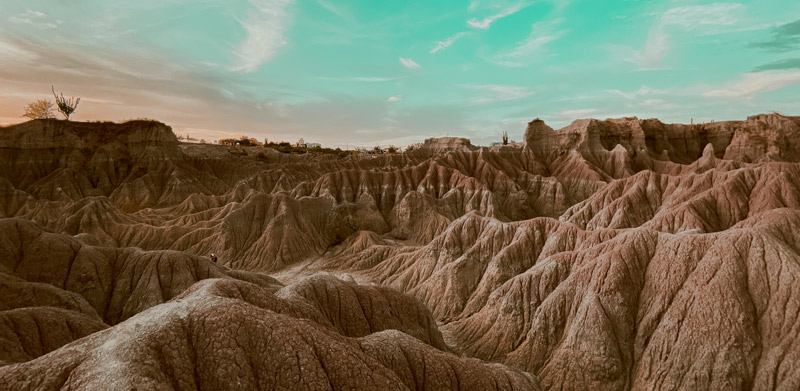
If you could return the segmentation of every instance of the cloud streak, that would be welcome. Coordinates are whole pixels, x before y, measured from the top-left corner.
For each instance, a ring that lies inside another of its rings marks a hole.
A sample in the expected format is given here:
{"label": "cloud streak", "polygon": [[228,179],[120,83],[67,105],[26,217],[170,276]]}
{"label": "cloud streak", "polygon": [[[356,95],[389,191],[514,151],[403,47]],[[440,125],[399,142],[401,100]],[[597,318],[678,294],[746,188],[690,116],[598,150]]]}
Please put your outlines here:
{"label": "cloud streak", "polygon": [[401,64],[406,68],[412,70],[417,70],[422,68],[422,66],[417,63],[416,62],[409,58],[400,57],[399,59]]}
{"label": "cloud streak", "polygon": [[434,47],[430,50],[429,54],[435,54],[448,48],[453,44],[459,39],[469,34],[467,32],[459,32],[449,37],[444,40],[436,42]]}
{"label": "cloud streak", "polygon": [[345,77],[338,77],[318,76],[317,79],[326,80],[348,82],[356,82],[375,83],[393,81],[399,79],[399,77],[389,77],[367,76]]}
{"label": "cloud streak", "polygon": [[664,69],[663,64],[670,47],[669,29],[677,28],[684,31],[693,31],[699,34],[712,34],[721,32],[728,27],[735,27],[741,22],[741,17],[747,9],[740,3],[713,3],[708,5],[674,7],[661,14],[657,21],[649,30],[644,46],[640,49],[622,46],[610,46],[615,51],[623,50],[623,60],[638,66],[638,70],[657,70]]}
{"label": "cloud streak", "polygon": [[521,99],[528,97],[534,94],[534,92],[532,88],[525,86],[506,85],[494,84],[484,84],[482,85],[464,85],[463,87],[481,92],[481,96],[471,99],[470,104],[475,105],[479,105],[503,101],[509,101]]}
{"label": "cloud streak", "polygon": [[509,16],[514,14],[527,7],[522,3],[520,3],[502,10],[498,13],[490,16],[483,19],[473,18],[467,21],[467,25],[472,28],[483,30],[486,30],[490,28],[491,24],[501,19]]}
{"label": "cloud streak", "polygon": [[791,69],[787,70],[771,70],[760,72],[752,72],[743,74],[737,79],[719,87],[703,93],[703,96],[709,97],[728,98],[736,98],[751,97],[757,93],[773,91],[794,85],[800,83],[800,69]]}
{"label": "cloud streak", "polygon": [[637,99],[653,94],[661,92],[646,85],[642,85],[638,90],[630,92],[626,92],[619,90],[605,90],[612,94],[617,95],[626,99],[631,100]]}
{"label": "cloud streak", "polygon": [[497,54],[492,60],[495,64],[511,67],[519,67],[524,66],[542,57],[550,43],[557,40],[564,34],[564,30],[555,30],[564,20],[563,17],[549,22],[542,22],[536,23],[531,26],[531,31],[525,39],[519,42],[513,49]]}
{"label": "cloud streak", "polygon": [[27,9],[25,12],[19,15],[9,17],[9,21],[14,23],[25,24],[37,27],[43,29],[52,29],[58,26],[54,23],[44,21],[47,15],[43,12]]}
{"label": "cloud streak", "polygon": [[782,25],[773,30],[771,39],[766,41],[755,42],[749,45],[753,47],[769,51],[780,52],[788,52],[800,48],[800,20],[798,20],[793,22]]}
{"label": "cloud streak", "polygon": [[661,18],[661,22],[665,25],[670,25],[679,26],[686,30],[692,30],[706,26],[732,26],[737,24],[740,20],[739,16],[745,12],[745,8],[742,4],[736,3],[713,3],[713,4],[694,6],[684,6],[672,8],[665,12]]}
{"label": "cloud streak", "polygon": [[783,69],[800,69],[800,58],[793,58],[789,59],[785,59],[765,64],[755,68],[754,71],[755,72],[770,70]]}
{"label": "cloud streak", "polygon": [[288,8],[295,0],[249,0],[254,9],[250,11],[246,17],[239,22],[247,34],[246,38],[235,48],[234,53],[236,60],[231,70],[242,73],[249,73],[257,70],[260,66],[273,58],[281,47],[286,46],[285,31],[290,18]]}
{"label": "cloud streak", "polygon": [[345,13],[344,11],[332,4],[327,1],[323,0],[317,0],[317,3],[323,8],[332,14],[333,14],[344,20],[348,20],[349,18]]}
{"label": "cloud streak", "polygon": [[623,58],[627,61],[638,66],[638,70],[656,70],[661,69],[664,59],[669,49],[668,36],[664,29],[664,25],[658,25],[651,28],[649,32],[645,43],[642,49],[637,50],[633,50]]}

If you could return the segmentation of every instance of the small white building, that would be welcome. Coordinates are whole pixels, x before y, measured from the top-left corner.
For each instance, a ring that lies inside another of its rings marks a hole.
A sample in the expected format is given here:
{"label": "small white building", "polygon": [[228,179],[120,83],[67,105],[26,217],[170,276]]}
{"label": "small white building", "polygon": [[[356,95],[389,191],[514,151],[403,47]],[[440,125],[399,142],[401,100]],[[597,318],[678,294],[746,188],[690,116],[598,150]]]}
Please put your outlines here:
{"label": "small white building", "polygon": [[321,144],[319,143],[307,143],[306,146],[308,148],[314,148],[321,147]]}

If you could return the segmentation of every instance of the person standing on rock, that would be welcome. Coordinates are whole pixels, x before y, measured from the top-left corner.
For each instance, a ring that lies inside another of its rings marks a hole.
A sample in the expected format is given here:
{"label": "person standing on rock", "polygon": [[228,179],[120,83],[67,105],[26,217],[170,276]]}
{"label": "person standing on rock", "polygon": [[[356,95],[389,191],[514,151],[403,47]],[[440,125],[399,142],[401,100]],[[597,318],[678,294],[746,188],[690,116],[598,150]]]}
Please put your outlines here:
{"label": "person standing on rock", "polygon": [[210,258],[213,263],[217,263],[217,256],[213,253],[212,252]]}

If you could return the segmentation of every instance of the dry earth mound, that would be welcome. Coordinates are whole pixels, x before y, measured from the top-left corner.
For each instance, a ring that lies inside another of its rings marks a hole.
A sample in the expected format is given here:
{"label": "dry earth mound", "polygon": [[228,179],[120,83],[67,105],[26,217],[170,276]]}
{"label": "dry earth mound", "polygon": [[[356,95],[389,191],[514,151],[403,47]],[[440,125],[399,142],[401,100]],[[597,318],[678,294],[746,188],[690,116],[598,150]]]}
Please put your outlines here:
{"label": "dry earth mound", "polygon": [[[536,390],[538,386],[530,375],[496,364],[487,364],[474,359],[464,359],[441,351],[400,331],[381,331],[380,327],[366,319],[376,330],[363,338],[351,337],[302,318],[306,316],[326,318],[306,303],[276,297],[271,291],[249,283],[232,280],[206,280],[172,301],[145,311],[110,329],[97,333],[40,358],[0,369],[0,389],[29,389],[48,390],[71,389],[96,390],[120,389],[227,390],[254,389],[384,389],[389,390],[438,389]],[[372,311],[357,300],[340,304],[335,328],[360,332],[354,320],[381,316],[380,311]],[[343,290],[342,285],[329,279],[318,278],[307,283],[319,289]],[[428,319],[413,328],[425,328],[432,322]],[[349,286],[350,290],[358,291],[359,287]],[[301,292],[309,287],[297,287]]]}

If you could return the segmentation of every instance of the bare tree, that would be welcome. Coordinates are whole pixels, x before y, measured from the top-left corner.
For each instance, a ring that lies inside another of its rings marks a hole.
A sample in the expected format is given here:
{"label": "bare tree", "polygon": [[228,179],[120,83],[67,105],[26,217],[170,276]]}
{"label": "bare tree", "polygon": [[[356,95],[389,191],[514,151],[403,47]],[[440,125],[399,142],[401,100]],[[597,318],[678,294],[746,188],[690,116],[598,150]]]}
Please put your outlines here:
{"label": "bare tree", "polygon": [[53,117],[53,103],[48,99],[40,99],[35,101],[28,104],[23,115],[24,116],[32,120],[37,119],[48,119]]}
{"label": "bare tree", "polygon": [[55,92],[53,86],[51,86],[59,111],[65,116],[66,120],[69,120],[70,115],[74,112],[77,107],[79,103],[81,98],[74,99],[74,97],[69,99],[64,98],[63,93],[57,96]]}

